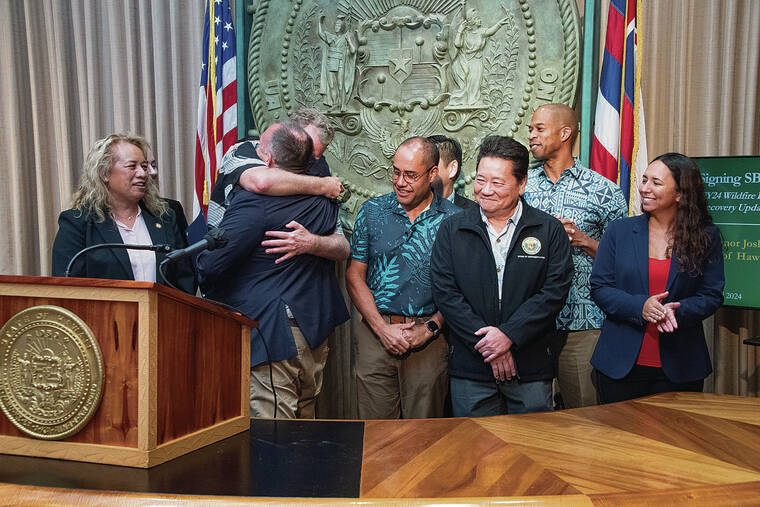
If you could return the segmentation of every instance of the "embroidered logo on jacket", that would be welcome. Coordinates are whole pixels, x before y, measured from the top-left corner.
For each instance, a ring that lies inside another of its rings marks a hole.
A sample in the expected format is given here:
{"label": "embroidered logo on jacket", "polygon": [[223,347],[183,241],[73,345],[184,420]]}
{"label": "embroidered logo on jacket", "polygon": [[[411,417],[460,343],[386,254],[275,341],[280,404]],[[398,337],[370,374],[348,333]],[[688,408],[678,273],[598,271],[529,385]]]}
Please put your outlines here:
{"label": "embroidered logo on jacket", "polygon": [[534,255],[538,253],[541,249],[541,241],[534,237],[527,237],[522,241],[521,246],[524,252],[529,255]]}

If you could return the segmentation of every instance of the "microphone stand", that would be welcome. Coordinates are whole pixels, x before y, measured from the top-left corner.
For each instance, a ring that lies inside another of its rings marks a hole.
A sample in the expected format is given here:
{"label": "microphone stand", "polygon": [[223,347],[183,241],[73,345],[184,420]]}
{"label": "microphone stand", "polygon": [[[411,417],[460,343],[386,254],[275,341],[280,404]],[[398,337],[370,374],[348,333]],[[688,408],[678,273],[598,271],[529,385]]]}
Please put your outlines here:
{"label": "microphone stand", "polygon": [[168,245],[164,244],[154,245],[142,245],[118,243],[102,243],[85,248],[76,253],[68,263],[64,275],[66,277],[70,277],[71,270],[76,260],[84,254],[95,250],[111,248],[129,249],[138,250],[148,250],[158,252],[171,252],[172,248]]}

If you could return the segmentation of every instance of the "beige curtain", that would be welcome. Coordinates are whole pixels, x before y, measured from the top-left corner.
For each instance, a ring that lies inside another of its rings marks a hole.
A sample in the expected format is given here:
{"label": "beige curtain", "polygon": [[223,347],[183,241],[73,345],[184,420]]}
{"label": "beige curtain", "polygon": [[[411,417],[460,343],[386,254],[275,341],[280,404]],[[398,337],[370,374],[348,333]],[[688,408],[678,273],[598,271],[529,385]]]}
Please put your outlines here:
{"label": "beige curtain", "polygon": [[[644,0],[642,81],[649,159],[668,151],[678,151],[691,156],[719,156],[760,155],[760,3],[756,0]],[[725,308],[716,313],[711,346],[715,373],[705,387],[718,393],[758,396],[760,392],[760,348],[742,344],[745,338],[760,336],[760,311]]]}
{"label": "beige curtain", "polygon": [[186,202],[186,213],[191,213],[196,106],[200,71],[203,0],[0,0],[0,152],[4,158],[0,174],[5,191],[0,203],[0,230],[5,231],[6,253],[0,256],[0,274],[49,275],[52,242],[57,230],[57,214],[70,206],[70,199],[79,177],[83,159],[94,141],[114,131],[129,131],[144,135],[154,146],[159,166],[162,194]]}
{"label": "beige curtain", "polygon": [[760,155],[760,2],[754,0],[644,0],[643,68],[642,81],[650,158],[665,152],[676,150],[692,156]]}

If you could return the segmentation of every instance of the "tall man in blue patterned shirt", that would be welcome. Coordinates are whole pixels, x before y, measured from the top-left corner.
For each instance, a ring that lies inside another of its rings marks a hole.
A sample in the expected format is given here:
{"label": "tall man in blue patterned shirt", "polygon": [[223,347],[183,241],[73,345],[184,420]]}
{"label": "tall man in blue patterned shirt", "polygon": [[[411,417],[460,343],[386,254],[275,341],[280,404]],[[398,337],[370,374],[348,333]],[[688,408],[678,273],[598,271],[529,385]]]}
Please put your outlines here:
{"label": "tall man in blue patterned shirt", "polygon": [[354,337],[359,417],[363,419],[426,418],[442,416],[448,387],[446,342],[439,334],[444,319],[433,304],[430,276],[430,254],[439,226],[443,219],[460,211],[453,203],[433,193],[430,186],[437,174],[439,155],[436,145],[421,136],[403,141],[395,153],[391,173],[394,192],[365,201],[357,216],[351,241],[351,260],[346,276],[348,292],[363,318],[354,328]]}
{"label": "tall man in blue patterned shirt", "polygon": [[606,228],[611,221],[626,215],[626,204],[620,188],[601,175],[583,166],[572,155],[572,149],[578,133],[578,122],[574,110],[563,104],[548,104],[538,108],[533,115],[529,129],[529,147],[534,157],[543,160],[543,166],[530,170],[524,196],[527,203],[559,218],[563,224],[571,242],[574,271],[572,283],[566,304],[557,318],[557,330],[567,333],[566,342],[559,357],[558,374],[559,387],[566,409],[596,404],[596,394],[590,379],[591,367],[589,362],[597,341],[604,315],[591,299],[589,287],[589,278],[599,242]]}

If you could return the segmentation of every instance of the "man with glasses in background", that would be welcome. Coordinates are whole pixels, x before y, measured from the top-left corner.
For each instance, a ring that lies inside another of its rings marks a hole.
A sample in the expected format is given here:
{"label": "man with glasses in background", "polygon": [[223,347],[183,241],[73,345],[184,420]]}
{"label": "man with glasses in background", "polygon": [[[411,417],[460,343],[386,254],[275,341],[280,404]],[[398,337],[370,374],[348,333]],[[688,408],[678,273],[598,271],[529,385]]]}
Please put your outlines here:
{"label": "man with glasses in background", "polygon": [[439,226],[444,219],[460,211],[454,204],[432,192],[430,185],[438,173],[439,152],[434,143],[422,137],[413,137],[403,142],[397,149],[389,172],[392,176],[393,192],[365,201],[357,216],[351,241],[351,261],[346,273],[347,289],[362,318],[353,328],[359,418],[364,419],[424,418],[442,417],[448,385],[446,356],[448,347],[440,332],[444,320],[433,303],[430,279],[430,254]]}

